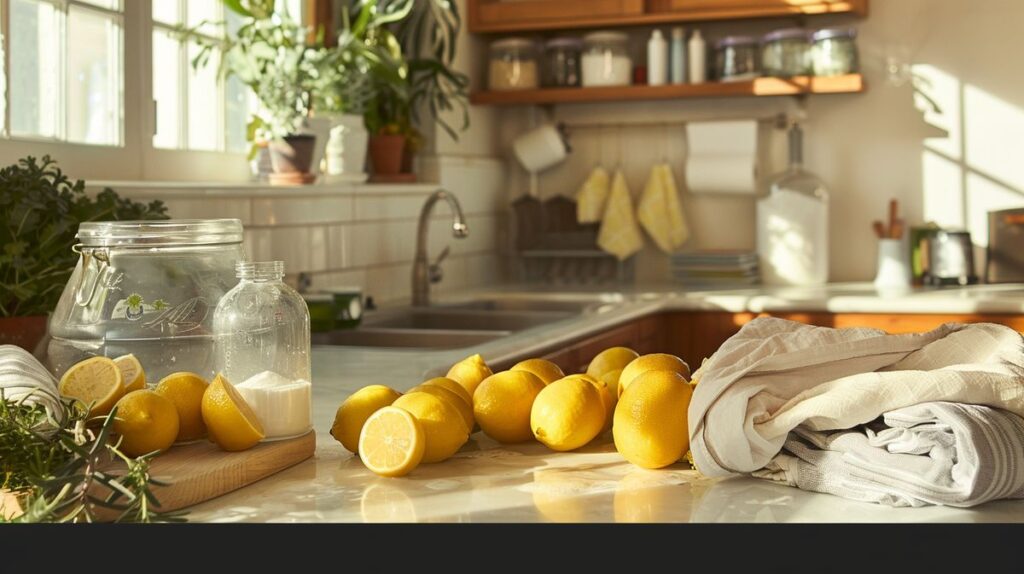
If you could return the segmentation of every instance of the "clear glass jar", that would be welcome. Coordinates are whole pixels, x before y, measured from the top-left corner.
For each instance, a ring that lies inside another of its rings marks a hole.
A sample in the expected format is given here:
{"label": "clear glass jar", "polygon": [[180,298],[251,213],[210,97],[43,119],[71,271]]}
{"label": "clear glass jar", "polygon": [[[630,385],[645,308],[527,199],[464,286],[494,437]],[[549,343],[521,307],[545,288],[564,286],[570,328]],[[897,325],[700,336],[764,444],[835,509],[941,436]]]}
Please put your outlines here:
{"label": "clear glass jar", "polygon": [[762,69],[765,76],[788,77],[806,75],[811,73],[810,46],[808,32],[800,28],[787,28],[771,32],[762,38]]}
{"label": "clear glass jar", "polygon": [[632,60],[628,51],[628,34],[610,31],[600,31],[588,34],[583,37],[584,51],[581,57],[581,77],[582,85],[586,87],[597,86],[613,86],[630,85],[632,76]]}
{"label": "clear glass jar", "polygon": [[263,426],[266,440],[288,438],[304,434],[312,428],[311,368],[310,362],[310,318],[307,306],[301,295],[283,282],[285,264],[280,261],[266,262],[239,262],[236,267],[239,283],[221,299],[215,310],[213,320],[216,343],[217,370],[231,382],[252,408]]}
{"label": "clear glass jar", "polygon": [[740,81],[753,79],[759,76],[759,53],[757,40],[748,36],[728,36],[716,42],[715,53],[715,70],[716,78],[721,81]]}
{"label": "clear glass jar", "polygon": [[212,378],[215,370],[212,316],[217,303],[237,282],[234,271],[235,263],[244,259],[242,224],[238,219],[178,220],[87,222],[80,224],[77,235],[80,243],[71,248],[81,256],[50,319],[46,364],[57,377],[76,362],[97,355],[115,357],[130,353],[136,356],[145,368],[148,380],[155,382],[175,371],[190,371]]}
{"label": "clear glass jar", "polygon": [[811,56],[814,76],[831,76],[855,73],[859,70],[858,53],[856,42],[856,28],[826,28],[815,32],[812,36]]}
{"label": "clear glass jar", "polygon": [[579,38],[563,37],[550,40],[545,45],[545,64],[544,85],[551,87],[578,87],[581,83],[580,61],[583,43]]}
{"label": "clear glass jar", "polygon": [[525,38],[508,38],[491,43],[490,49],[488,89],[500,91],[538,88],[539,83],[538,74],[539,69],[535,43]]}

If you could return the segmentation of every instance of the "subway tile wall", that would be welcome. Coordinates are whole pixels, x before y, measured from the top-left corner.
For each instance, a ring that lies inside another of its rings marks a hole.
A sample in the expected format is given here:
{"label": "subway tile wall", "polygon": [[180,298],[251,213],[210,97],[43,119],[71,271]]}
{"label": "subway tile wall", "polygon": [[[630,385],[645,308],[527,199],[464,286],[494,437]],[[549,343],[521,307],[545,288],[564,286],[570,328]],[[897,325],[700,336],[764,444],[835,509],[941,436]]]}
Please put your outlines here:
{"label": "subway tile wall", "polygon": [[428,254],[433,260],[447,244],[452,252],[442,265],[444,280],[431,288],[438,294],[497,282],[503,278],[505,266],[498,245],[505,245],[507,204],[503,163],[494,159],[445,157],[422,161],[423,178],[439,182],[402,185],[350,184],[280,188],[251,185],[228,187],[213,185],[153,186],[142,183],[106,182],[124,196],[139,200],[162,199],[173,218],[239,217],[245,227],[245,250],[251,260],[284,260],[290,281],[303,271],[311,276],[313,290],[342,286],[362,286],[365,294],[380,302],[402,302],[410,298],[412,265],[419,214],[426,198],[440,186],[452,192],[461,203],[470,231],[468,238],[456,239],[451,234],[451,215],[446,203],[440,201],[433,211],[428,239]]}

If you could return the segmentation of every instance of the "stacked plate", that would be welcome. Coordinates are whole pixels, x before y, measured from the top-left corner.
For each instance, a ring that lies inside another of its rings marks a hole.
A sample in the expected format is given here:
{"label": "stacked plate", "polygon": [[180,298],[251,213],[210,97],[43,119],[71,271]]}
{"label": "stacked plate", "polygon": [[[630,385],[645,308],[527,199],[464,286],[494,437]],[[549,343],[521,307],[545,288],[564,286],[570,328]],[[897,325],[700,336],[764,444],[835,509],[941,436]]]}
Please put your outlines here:
{"label": "stacked plate", "polygon": [[738,251],[706,250],[681,253],[672,256],[673,279],[687,286],[705,288],[734,288],[758,284],[760,280],[757,253],[750,251]]}
{"label": "stacked plate", "polygon": [[60,401],[57,381],[41,363],[29,352],[19,347],[11,345],[0,345],[0,391],[6,402],[36,404],[44,407],[55,422],[62,423],[65,410]]}

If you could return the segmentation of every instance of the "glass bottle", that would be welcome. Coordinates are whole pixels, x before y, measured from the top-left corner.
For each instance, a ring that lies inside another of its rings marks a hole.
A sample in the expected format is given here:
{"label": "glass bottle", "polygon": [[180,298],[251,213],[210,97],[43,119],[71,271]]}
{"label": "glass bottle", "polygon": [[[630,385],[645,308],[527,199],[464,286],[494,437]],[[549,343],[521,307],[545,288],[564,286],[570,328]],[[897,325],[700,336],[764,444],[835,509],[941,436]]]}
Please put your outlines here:
{"label": "glass bottle", "polygon": [[306,303],[296,291],[284,283],[284,263],[280,261],[265,262],[240,262],[235,266],[239,283],[220,300],[214,312],[215,349],[218,371],[233,384],[259,418],[267,439],[282,439],[301,435],[311,430],[312,412],[310,352],[310,318]]}
{"label": "glass bottle", "polygon": [[826,284],[828,277],[828,209],[829,195],[825,183],[817,176],[802,167],[802,129],[794,122],[789,131],[789,165],[785,171],[770,178],[768,195],[757,202],[757,248],[763,283],[771,285],[812,286]]}

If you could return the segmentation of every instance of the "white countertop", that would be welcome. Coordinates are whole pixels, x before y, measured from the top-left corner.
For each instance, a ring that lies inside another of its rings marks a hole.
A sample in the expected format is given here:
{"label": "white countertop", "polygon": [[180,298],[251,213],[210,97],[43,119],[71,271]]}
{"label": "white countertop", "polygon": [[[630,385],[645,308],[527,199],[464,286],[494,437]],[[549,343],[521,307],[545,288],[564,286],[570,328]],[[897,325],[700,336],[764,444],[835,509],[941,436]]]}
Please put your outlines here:
{"label": "white countertop", "polygon": [[190,508],[191,521],[232,522],[488,521],[515,522],[552,521],[834,522],[973,521],[1024,522],[1024,501],[999,501],[968,510],[948,508],[894,509],[791,488],[751,478],[706,479],[683,463],[653,472],[633,466],[616,453],[609,433],[579,451],[557,454],[537,443],[506,446],[477,433],[452,460],[422,465],[407,477],[392,479],[375,476],[328,434],[337,407],[350,393],[368,384],[385,384],[402,391],[445,371],[451,363],[478,351],[490,362],[530,356],[536,350],[581,337],[660,310],[813,311],[876,313],[1024,313],[1024,285],[1002,285],[878,294],[869,284],[841,284],[815,289],[759,289],[682,293],[670,285],[615,292],[596,290],[552,293],[544,289],[518,287],[490,288],[465,293],[453,298],[483,298],[500,292],[504,297],[586,299],[603,304],[593,313],[536,328],[468,349],[431,351],[374,349],[347,347],[313,347],[314,421],[318,443],[316,457],[245,488]]}

